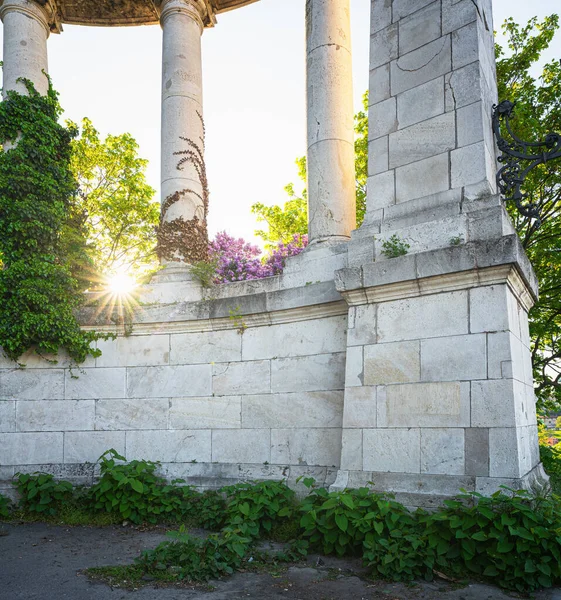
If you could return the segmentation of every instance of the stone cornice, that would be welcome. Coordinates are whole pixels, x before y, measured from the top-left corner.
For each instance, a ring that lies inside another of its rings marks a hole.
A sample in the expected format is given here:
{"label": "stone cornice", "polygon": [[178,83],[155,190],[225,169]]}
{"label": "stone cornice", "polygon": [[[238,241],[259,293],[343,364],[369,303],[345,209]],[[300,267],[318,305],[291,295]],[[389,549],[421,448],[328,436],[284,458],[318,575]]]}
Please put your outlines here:
{"label": "stone cornice", "polygon": [[202,31],[206,27],[213,26],[216,22],[214,9],[208,0],[159,0],[158,5],[160,16],[160,22],[163,26],[166,20],[171,16],[175,14],[183,14],[188,16],[198,23]]}
{"label": "stone cornice", "polygon": [[57,7],[54,0],[4,0],[0,6],[0,19],[3,21],[6,14],[10,12],[19,12],[38,21],[45,29],[48,36],[51,32],[58,33],[62,30],[58,16]]}

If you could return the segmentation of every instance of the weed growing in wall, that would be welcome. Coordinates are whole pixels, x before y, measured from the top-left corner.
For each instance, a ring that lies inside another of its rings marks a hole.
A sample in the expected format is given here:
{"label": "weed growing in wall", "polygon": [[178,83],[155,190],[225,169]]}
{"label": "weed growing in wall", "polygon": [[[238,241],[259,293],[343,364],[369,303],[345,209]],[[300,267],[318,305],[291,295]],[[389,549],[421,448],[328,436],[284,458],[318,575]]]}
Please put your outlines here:
{"label": "weed growing in wall", "polygon": [[401,239],[395,234],[394,234],[382,243],[382,254],[388,258],[394,258],[405,255],[409,252],[410,246],[407,242]]}

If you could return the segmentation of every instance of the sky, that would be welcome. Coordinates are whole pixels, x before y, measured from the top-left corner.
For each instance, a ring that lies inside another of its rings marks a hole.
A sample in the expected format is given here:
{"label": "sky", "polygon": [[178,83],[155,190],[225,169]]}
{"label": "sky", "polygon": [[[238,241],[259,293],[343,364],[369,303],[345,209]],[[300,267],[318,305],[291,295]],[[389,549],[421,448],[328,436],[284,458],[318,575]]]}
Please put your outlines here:
{"label": "sky", "polygon": [[[207,134],[206,162],[211,192],[209,222],[210,234],[225,230],[232,235],[257,242],[252,233],[259,226],[250,210],[253,203],[280,204],[288,199],[283,186],[298,179],[294,160],[306,152],[305,99],[305,57],[304,0],[261,0],[254,4],[219,16],[217,27],[206,30],[203,36],[204,109]],[[150,184],[159,191],[161,52],[161,31],[159,26],[120,28],[93,28],[65,26],[64,33],[49,38],[49,69],[67,118],[77,121],[87,116],[102,134],[130,132],[140,144],[139,154],[150,161],[147,175]],[[351,0],[354,92],[356,110],[360,109],[362,96],[368,86],[369,24],[370,1]],[[521,24],[536,14],[539,18],[560,11],[559,0],[493,0],[495,29],[510,15]],[[561,34],[558,34],[547,58],[561,58]]]}

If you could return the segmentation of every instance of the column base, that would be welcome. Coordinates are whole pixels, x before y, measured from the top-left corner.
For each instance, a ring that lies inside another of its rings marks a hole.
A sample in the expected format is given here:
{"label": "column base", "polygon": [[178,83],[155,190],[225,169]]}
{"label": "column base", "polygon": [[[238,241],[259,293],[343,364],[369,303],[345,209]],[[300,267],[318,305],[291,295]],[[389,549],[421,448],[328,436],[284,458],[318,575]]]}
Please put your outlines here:
{"label": "column base", "polygon": [[350,236],[334,235],[330,236],[326,236],[314,239],[309,242],[308,248],[312,248],[319,245],[326,246],[337,244],[339,244],[343,242],[347,242],[351,239]]}
{"label": "column base", "polygon": [[166,304],[185,302],[199,301],[203,299],[203,288],[200,282],[192,275],[190,266],[183,263],[168,263],[159,271],[153,276],[149,283],[138,288],[138,299],[140,303],[145,304],[159,303]]}

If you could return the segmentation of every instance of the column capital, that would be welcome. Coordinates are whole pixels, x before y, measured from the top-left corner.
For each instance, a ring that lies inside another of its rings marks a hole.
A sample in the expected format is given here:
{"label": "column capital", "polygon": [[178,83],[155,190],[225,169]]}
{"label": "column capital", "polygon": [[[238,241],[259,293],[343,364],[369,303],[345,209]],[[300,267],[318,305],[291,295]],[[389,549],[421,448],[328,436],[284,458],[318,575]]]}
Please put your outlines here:
{"label": "column capital", "polygon": [[209,0],[157,0],[157,3],[160,15],[160,22],[162,26],[167,18],[174,14],[184,14],[190,17],[199,24],[201,31],[206,27],[211,27],[216,23],[214,10]]}
{"label": "column capital", "polygon": [[0,19],[4,22],[5,15],[11,12],[19,12],[38,21],[45,29],[48,36],[51,32],[56,33],[60,33],[62,28],[55,0],[4,0],[0,0]]}

